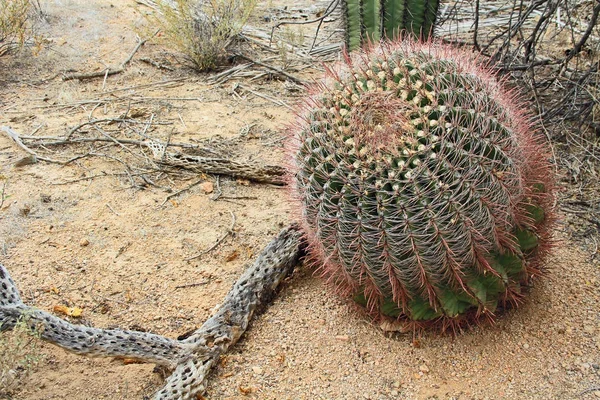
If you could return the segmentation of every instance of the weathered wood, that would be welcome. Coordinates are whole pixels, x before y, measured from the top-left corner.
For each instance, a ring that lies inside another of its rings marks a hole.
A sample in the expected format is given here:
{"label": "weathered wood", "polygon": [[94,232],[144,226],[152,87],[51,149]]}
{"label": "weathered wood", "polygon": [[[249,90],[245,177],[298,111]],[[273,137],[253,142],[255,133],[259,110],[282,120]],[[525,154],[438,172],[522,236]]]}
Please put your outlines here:
{"label": "weathered wood", "polygon": [[156,393],[154,398],[163,400],[192,399],[205,392],[207,375],[223,353],[236,343],[248,327],[250,321],[257,309],[266,306],[283,279],[291,273],[301,257],[303,248],[302,233],[298,225],[292,224],[281,231],[277,237],[268,244],[232,287],[218,311],[190,336],[182,340],[172,339],[159,335],[135,331],[93,328],[70,323],[47,312],[29,307],[22,302],[18,291],[6,268],[0,264],[0,331],[12,329],[20,317],[25,316],[32,329],[37,329],[43,339],[74,353],[90,356],[127,357],[175,368],[164,387]]}

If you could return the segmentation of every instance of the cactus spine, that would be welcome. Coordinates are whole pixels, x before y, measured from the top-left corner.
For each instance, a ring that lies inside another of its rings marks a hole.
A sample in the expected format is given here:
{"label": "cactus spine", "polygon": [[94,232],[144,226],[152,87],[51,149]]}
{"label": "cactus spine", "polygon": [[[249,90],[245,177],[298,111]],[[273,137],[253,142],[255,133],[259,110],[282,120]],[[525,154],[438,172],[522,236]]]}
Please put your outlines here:
{"label": "cactus spine", "polygon": [[432,32],[436,18],[440,0],[345,0],[346,47],[350,51],[360,47],[366,42],[377,42],[382,38],[397,39],[404,32],[416,38],[427,39]]}
{"label": "cactus spine", "polygon": [[366,307],[370,313],[414,324],[456,327],[482,316],[491,316],[499,306],[518,302],[531,276],[539,274],[549,241],[553,197],[551,165],[547,160],[545,147],[539,140],[515,95],[508,92],[469,53],[434,43],[420,44],[406,40],[395,43],[385,43],[347,59],[345,65],[328,72],[327,77],[308,100],[293,130],[293,164],[295,196],[309,241],[311,258],[333,286]]}

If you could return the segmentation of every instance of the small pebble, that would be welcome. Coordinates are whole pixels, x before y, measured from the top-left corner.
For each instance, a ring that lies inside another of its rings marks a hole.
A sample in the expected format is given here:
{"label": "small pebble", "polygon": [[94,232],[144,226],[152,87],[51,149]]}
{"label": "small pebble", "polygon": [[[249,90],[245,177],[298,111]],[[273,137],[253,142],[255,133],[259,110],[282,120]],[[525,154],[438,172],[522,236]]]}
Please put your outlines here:
{"label": "small pebble", "polygon": [[419,370],[424,373],[429,373],[430,370],[428,366],[424,364],[419,367]]}
{"label": "small pebble", "polygon": [[336,340],[343,341],[349,341],[349,336],[347,335],[339,335],[335,337]]}
{"label": "small pebble", "polygon": [[90,244],[89,240],[84,238],[80,241],[80,245],[81,247],[85,247],[89,245]]}
{"label": "small pebble", "polygon": [[257,366],[253,366],[255,367],[252,367],[252,371],[256,374],[258,375],[262,375],[263,371],[261,367]]}
{"label": "small pebble", "polygon": [[208,194],[213,192],[214,188],[214,186],[212,182],[208,181],[201,183],[200,186],[201,190],[205,193]]}

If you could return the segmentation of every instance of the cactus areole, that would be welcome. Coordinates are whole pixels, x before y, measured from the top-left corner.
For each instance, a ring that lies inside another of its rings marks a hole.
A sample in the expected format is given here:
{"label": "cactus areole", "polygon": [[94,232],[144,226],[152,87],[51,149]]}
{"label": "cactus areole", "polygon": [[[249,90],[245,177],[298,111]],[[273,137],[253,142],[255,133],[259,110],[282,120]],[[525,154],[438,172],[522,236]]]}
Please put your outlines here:
{"label": "cactus areole", "polygon": [[310,259],[330,285],[362,306],[376,318],[392,318],[411,327],[459,328],[471,322],[492,318],[498,309],[519,302],[532,277],[540,274],[549,245],[553,198],[553,172],[546,146],[532,125],[532,119],[514,92],[508,91],[471,53],[434,42],[420,43],[406,40],[392,43],[386,42],[347,58],[345,62],[327,72],[325,79],[312,90],[291,130],[292,192],[308,239]]}

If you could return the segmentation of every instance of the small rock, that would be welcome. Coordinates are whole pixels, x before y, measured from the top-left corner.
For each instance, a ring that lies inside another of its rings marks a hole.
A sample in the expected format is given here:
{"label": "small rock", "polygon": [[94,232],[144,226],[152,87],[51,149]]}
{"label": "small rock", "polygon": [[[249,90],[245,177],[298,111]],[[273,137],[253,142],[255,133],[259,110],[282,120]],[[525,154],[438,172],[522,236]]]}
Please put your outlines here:
{"label": "small rock", "polygon": [[263,369],[261,367],[257,366],[253,366],[252,369],[253,372],[258,375],[262,375],[263,371]]}
{"label": "small rock", "polygon": [[201,183],[200,186],[201,190],[206,194],[212,193],[214,189],[214,186],[212,182],[208,181]]}
{"label": "small rock", "polygon": [[526,350],[530,348],[528,347],[530,347],[528,343],[524,343],[526,344],[523,344],[523,348]]}
{"label": "small rock", "polygon": [[85,247],[89,245],[90,243],[88,239],[85,238],[81,240],[79,244],[80,244],[81,247]]}
{"label": "small rock", "polygon": [[596,390],[594,393],[595,397],[600,398],[600,390]]}
{"label": "small rock", "polygon": [[349,336],[347,335],[339,335],[335,337],[336,340],[343,341],[347,341],[345,342],[349,341]]}
{"label": "small rock", "polygon": [[419,367],[419,370],[424,373],[429,373],[430,371],[429,367],[426,365],[424,364]]}
{"label": "small rock", "polygon": [[398,391],[394,389],[394,391],[393,389],[390,393],[392,397],[393,396],[395,397],[399,395],[399,392]]}

